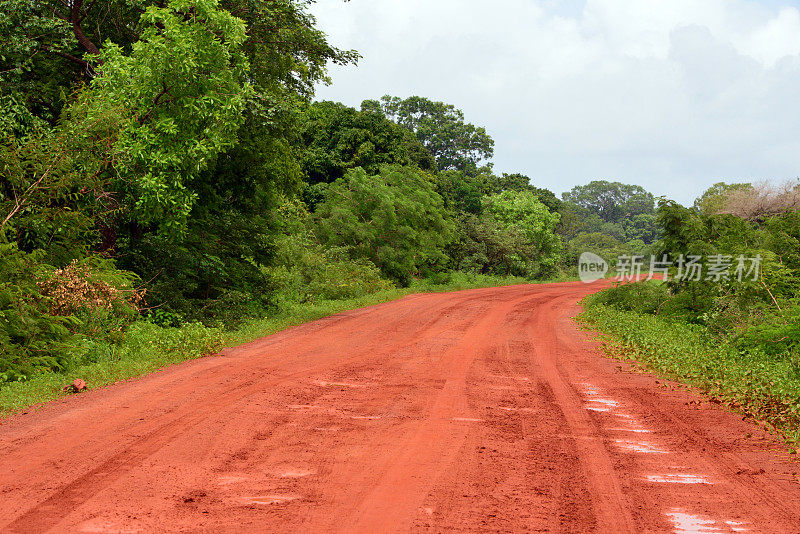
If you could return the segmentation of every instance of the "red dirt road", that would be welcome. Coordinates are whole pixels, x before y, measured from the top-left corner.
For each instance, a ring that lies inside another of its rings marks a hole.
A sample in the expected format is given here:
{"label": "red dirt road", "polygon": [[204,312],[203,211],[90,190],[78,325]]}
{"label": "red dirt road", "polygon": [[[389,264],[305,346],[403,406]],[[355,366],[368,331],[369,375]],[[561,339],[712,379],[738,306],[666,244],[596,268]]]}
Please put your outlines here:
{"label": "red dirt road", "polygon": [[511,287],[408,297],[399,301],[342,314],[280,333],[214,357],[192,362],[137,380],[71,397],[0,423],[0,531],[5,532],[440,532],[800,532],[800,467],[780,444],[756,426],[681,389],[603,357],[595,343],[572,323],[579,299],[603,285],[576,283]]}

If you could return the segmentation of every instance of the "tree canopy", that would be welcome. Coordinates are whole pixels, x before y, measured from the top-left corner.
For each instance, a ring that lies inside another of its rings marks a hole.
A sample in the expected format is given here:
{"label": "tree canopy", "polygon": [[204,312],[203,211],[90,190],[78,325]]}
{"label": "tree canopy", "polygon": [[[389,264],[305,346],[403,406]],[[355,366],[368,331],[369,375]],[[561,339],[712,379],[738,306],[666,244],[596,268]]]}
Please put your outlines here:
{"label": "tree canopy", "polygon": [[494,141],[487,133],[485,129],[466,122],[464,113],[453,105],[427,99],[423,97],[415,96],[403,99],[386,95],[379,102],[367,101],[362,104],[362,110],[382,110],[389,119],[413,132],[435,158],[439,170],[476,170],[480,163],[491,158],[494,153]]}
{"label": "tree canopy", "polygon": [[336,102],[315,102],[308,106],[300,116],[299,142],[302,155],[301,162],[307,181],[312,184],[334,181],[344,176],[347,170],[360,167],[370,174],[376,174],[383,165],[413,166],[426,171],[434,171],[436,164],[432,156],[412,133],[387,119],[382,113],[366,110],[359,111]]}
{"label": "tree canopy", "polygon": [[606,222],[619,223],[624,219],[633,217],[642,214],[653,214],[655,205],[655,200],[653,195],[640,186],[600,180],[591,182],[583,186],[577,186],[562,195],[563,200],[584,208],[597,215]]}
{"label": "tree canopy", "polygon": [[347,247],[355,257],[369,259],[388,276],[402,283],[408,283],[411,277],[445,262],[443,247],[452,239],[453,223],[445,218],[442,199],[435,191],[429,176],[413,168],[385,166],[377,174],[370,176],[363,168],[352,169],[328,188],[323,202],[319,205],[315,215],[321,240],[330,244]]}

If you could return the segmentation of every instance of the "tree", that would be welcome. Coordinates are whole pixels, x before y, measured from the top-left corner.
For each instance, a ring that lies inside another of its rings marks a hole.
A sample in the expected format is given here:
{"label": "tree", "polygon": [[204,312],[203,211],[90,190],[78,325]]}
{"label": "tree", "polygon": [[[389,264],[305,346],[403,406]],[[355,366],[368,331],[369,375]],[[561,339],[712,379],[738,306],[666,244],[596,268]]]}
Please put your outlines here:
{"label": "tree", "polygon": [[564,202],[559,212],[561,216],[560,222],[557,230],[558,234],[568,241],[583,233],[600,233],[604,222],[597,214],[585,208],[572,203]]}
{"label": "tree", "polygon": [[800,210],[800,182],[793,180],[778,186],[765,182],[757,184],[753,187],[733,189],[727,192],[720,213],[732,214],[743,219],[754,221],[762,221],[770,217]]}
{"label": "tree", "polygon": [[638,214],[629,219],[625,219],[622,224],[624,231],[625,240],[640,240],[649,245],[653,243],[658,239],[660,232],[656,216],[652,214]]}
{"label": "tree", "polygon": [[487,214],[503,228],[511,231],[520,232],[533,248],[533,254],[526,260],[532,264],[529,270],[530,276],[536,277],[547,276],[553,274],[561,256],[562,244],[559,236],[554,233],[560,219],[559,214],[550,212],[534,193],[528,191],[516,192],[511,190],[487,197],[484,201],[484,208]]}
{"label": "tree", "polygon": [[188,215],[197,197],[190,186],[221,152],[235,144],[250,88],[245,76],[250,68],[241,49],[246,37],[245,23],[219,7],[217,0],[171,0],[165,8],[148,7],[142,17],[141,39],[133,44],[131,53],[126,55],[118,45],[108,43],[100,53],[99,75],[70,111],[77,120],[93,120],[99,110],[118,109],[122,117],[118,138],[112,149],[115,154],[114,168],[121,181],[122,189],[137,221],[143,224],[155,223],[172,235],[185,232]]}
{"label": "tree", "polygon": [[600,255],[611,265],[615,264],[617,260],[621,255],[630,254],[630,252],[621,241],[604,233],[594,232],[588,233],[581,233],[568,242],[567,251],[565,259],[565,263],[570,267],[578,265],[580,255],[585,252],[590,252]]}
{"label": "tree", "polygon": [[483,208],[482,201],[485,196],[497,192],[493,184],[495,177],[489,172],[485,173],[469,174],[461,171],[447,170],[436,174],[436,190],[443,197],[445,207],[455,213],[461,212],[479,215]]}
{"label": "tree", "polygon": [[529,177],[519,173],[504,173],[499,176],[494,175],[490,178],[492,188],[494,193],[500,193],[504,191],[529,191],[534,193],[542,203],[546,205],[549,210],[554,213],[559,212],[563,209],[564,203],[551,191],[545,188],[540,188],[532,185]]}
{"label": "tree", "polygon": [[748,183],[738,183],[728,184],[724,182],[718,182],[713,185],[694,201],[694,207],[700,211],[703,215],[712,215],[720,213],[724,208],[729,194],[741,190],[749,190],[752,186]]}
{"label": "tree", "polygon": [[623,184],[618,182],[601,181],[592,181],[584,186],[577,186],[562,195],[564,201],[572,203],[587,209],[596,214],[607,222],[620,223],[625,219],[640,214],[652,214],[654,210],[654,199],[653,195],[640,186]]}
{"label": "tree", "polygon": [[369,174],[377,174],[383,165],[413,166],[428,171],[435,170],[435,160],[411,132],[391,122],[381,113],[368,110],[359,111],[339,103],[329,102],[316,102],[309,105],[303,112],[300,119],[299,140],[301,153],[300,161],[307,181],[311,184],[335,182],[351,169],[361,167]]}
{"label": "tree", "polygon": [[[110,53],[132,58],[135,48],[154,38],[151,10],[163,10],[167,3],[163,0],[110,0],[106,2],[91,2],[83,0],[10,0],[0,5],[0,38],[5,46],[0,62],[0,131],[24,132],[35,126],[54,125],[62,113],[62,104],[71,104],[72,98],[63,98],[98,76]],[[325,34],[314,27],[316,20],[308,13],[308,0],[221,0],[214,8],[222,15],[242,21],[247,25],[247,34],[235,44],[228,42],[222,27],[212,28],[222,47],[237,51],[245,61],[231,62],[232,67],[249,67],[246,83],[251,89],[245,101],[244,117],[237,125],[248,129],[239,138],[246,144],[252,142],[257,146],[236,152],[232,143],[222,142],[214,152],[232,150],[232,157],[245,156],[252,175],[262,168],[274,166],[269,160],[271,151],[256,158],[264,139],[286,138],[293,135],[297,104],[311,97],[315,84],[328,82],[326,67],[329,62],[340,64],[355,63],[357,52],[336,49],[327,42]],[[177,12],[207,11],[211,4],[203,0],[196,2],[186,0],[169,4]],[[191,97],[191,91],[174,99],[165,93],[155,105],[150,94],[145,90],[141,106],[160,107]],[[178,53],[169,41],[176,37],[157,30],[155,37],[164,40],[161,52]],[[195,59],[207,59],[213,52],[204,50],[202,42],[196,41]],[[239,97],[231,92],[231,98],[219,107],[225,111],[236,105]],[[188,206],[193,192],[188,191],[183,199],[174,198],[178,205]],[[205,79],[207,65],[197,68],[198,82]],[[212,103],[202,99],[197,102],[207,110]],[[198,17],[192,14],[185,22],[196,21]],[[271,175],[258,177],[261,181],[273,179]],[[176,188],[170,186],[172,197]]]}
{"label": "tree", "polygon": [[[58,180],[58,173],[75,174],[76,163],[88,184],[98,177],[104,182],[100,190],[114,211],[123,206],[142,224],[155,224],[173,235],[185,231],[186,219],[196,197],[189,186],[222,150],[234,144],[250,88],[245,76],[249,66],[240,49],[246,36],[244,23],[219,7],[216,0],[172,0],[164,7],[148,6],[141,18],[141,39],[132,45],[128,54],[117,44],[109,43],[92,60],[97,75],[64,111],[62,121],[39,152],[30,154],[30,158],[40,160],[46,169],[39,178],[21,175],[20,179],[39,185],[46,174]],[[63,165],[68,155],[72,160],[70,165]],[[14,199],[19,213],[19,196]],[[35,141],[21,141],[30,145]]]}
{"label": "tree", "polygon": [[[140,40],[147,28],[141,17],[151,7],[164,8],[165,0],[108,0],[101,2],[81,0],[4,0],[0,6],[0,39],[5,45],[0,61],[0,94],[15,92],[24,96],[25,103],[34,114],[55,122],[61,110],[60,94],[71,94],[76,84],[84,83],[95,75],[94,62],[103,62],[100,53],[107,43],[113,43],[128,53],[134,43]],[[218,6],[246,23],[249,35],[243,50],[252,66],[250,80],[263,98],[260,103],[273,111],[270,123],[275,120],[274,111],[292,103],[278,96],[300,95],[305,98],[311,97],[315,84],[327,81],[326,66],[329,61],[338,64],[354,63],[359,56],[356,52],[339,50],[329,44],[324,33],[315,27],[316,20],[308,11],[309,0],[222,0]],[[192,2],[182,2],[188,7]]]}
{"label": "tree", "polygon": [[[464,113],[452,105],[415,96],[404,99],[388,96],[382,97],[380,105],[387,117],[402,126],[412,131],[435,158],[439,170],[467,170],[476,169],[481,161],[490,159],[494,152],[494,142],[485,129],[465,122]],[[376,108],[375,101],[368,101],[363,105],[371,110]]]}
{"label": "tree", "polygon": [[302,0],[222,0],[222,6],[247,24],[248,34],[241,50],[248,62],[250,89],[234,144],[222,151],[207,167],[186,185],[196,196],[184,235],[179,240],[169,239],[138,223],[119,225],[120,241],[117,252],[125,266],[136,271],[146,280],[152,280],[148,298],[182,319],[215,322],[263,313],[278,289],[267,268],[287,259],[279,253],[283,237],[276,223],[278,210],[287,196],[292,197],[302,190],[303,169],[301,164],[300,135],[303,125],[302,108],[308,104],[315,85],[327,82],[326,64],[355,63],[358,53],[339,50],[329,44],[307,9],[309,2]]}
{"label": "tree", "polygon": [[535,267],[533,259],[536,255],[536,248],[522,231],[518,229],[505,227],[488,214],[476,215],[472,213],[462,213],[456,217],[456,238],[447,248],[453,267],[460,271],[503,276],[512,276],[529,277],[533,275],[532,268]]}
{"label": "tree", "polygon": [[[269,302],[270,283],[263,267],[274,259],[273,213],[278,197],[300,191],[301,171],[297,156],[298,109],[311,98],[315,84],[327,82],[326,64],[355,62],[359,54],[331,47],[309,13],[307,0],[110,0],[106,3],[77,0],[11,0],[0,3],[0,38],[4,44],[0,66],[0,232],[26,252],[44,248],[46,261],[60,266],[93,250],[103,251],[150,282],[149,298],[185,319],[218,317],[218,309],[233,310],[248,299],[261,306]],[[421,147],[413,134],[395,125],[395,129]]]}
{"label": "tree", "polygon": [[328,188],[324,201],[318,205],[315,215],[317,231],[321,240],[328,245],[348,247],[354,259],[366,259],[378,266],[385,275],[403,284],[408,284],[412,277],[442,264],[445,259],[443,248],[452,239],[453,223],[443,217],[443,200],[434,190],[430,177],[416,168],[385,166],[378,174],[370,176],[361,168],[351,170]]}

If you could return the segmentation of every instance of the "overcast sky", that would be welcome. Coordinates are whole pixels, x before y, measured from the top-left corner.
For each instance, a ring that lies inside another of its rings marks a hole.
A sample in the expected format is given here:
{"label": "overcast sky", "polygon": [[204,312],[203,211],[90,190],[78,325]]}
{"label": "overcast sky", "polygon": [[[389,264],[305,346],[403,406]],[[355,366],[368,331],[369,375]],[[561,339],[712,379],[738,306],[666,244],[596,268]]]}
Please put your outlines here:
{"label": "overcast sky", "polygon": [[521,172],[531,177],[533,183],[560,192],[598,178],[637,184],[687,204],[715,181],[787,180],[800,176],[800,0],[351,0],[321,0],[311,9],[335,46],[356,49],[364,56],[357,67],[331,68],[333,86],[318,88],[318,99],[341,101],[356,108],[368,97],[418,95],[454,104],[465,112],[468,121],[486,128],[496,142],[494,162],[496,172]]}

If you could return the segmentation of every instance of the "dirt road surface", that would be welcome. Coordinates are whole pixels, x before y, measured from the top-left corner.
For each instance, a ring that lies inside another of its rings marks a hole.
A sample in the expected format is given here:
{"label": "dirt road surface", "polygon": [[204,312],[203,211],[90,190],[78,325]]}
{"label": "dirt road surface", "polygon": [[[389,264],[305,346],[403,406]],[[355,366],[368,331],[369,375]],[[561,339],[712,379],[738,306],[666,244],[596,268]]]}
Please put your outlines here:
{"label": "dirt road surface", "polygon": [[603,357],[596,343],[573,323],[579,299],[603,286],[601,282],[589,286],[579,283],[510,287],[410,297],[300,326],[210,358],[194,361],[133,381],[71,397],[0,423],[0,531],[25,533],[250,532],[800,532],[800,468],[787,448],[756,426],[672,384]]}

